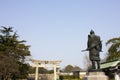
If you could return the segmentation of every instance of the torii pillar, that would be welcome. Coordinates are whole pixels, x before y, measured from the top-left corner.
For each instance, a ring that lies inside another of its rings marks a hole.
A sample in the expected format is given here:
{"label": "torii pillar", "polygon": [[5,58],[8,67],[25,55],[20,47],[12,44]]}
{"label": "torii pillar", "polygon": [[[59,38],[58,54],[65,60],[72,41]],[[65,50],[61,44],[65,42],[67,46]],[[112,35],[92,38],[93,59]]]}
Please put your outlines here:
{"label": "torii pillar", "polygon": [[39,64],[36,64],[36,69],[35,76],[35,80],[38,80],[38,72]]}
{"label": "torii pillar", "polygon": [[54,65],[54,80],[58,79],[57,78],[56,71],[56,65]]}

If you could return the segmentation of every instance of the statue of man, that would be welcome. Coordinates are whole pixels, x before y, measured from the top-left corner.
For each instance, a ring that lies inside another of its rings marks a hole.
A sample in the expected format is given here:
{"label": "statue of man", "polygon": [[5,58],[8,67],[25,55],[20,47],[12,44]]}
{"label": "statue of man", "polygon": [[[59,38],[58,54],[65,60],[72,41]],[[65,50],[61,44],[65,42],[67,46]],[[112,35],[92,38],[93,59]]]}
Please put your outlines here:
{"label": "statue of man", "polygon": [[[89,57],[92,63],[92,69],[96,69],[97,68],[97,69],[100,69],[100,56],[99,56],[99,52],[102,51],[102,44],[101,44],[101,41],[99,36],[95,35],[94,31],[92,30],[90,31],[90,35],[88,35],[87,49],[89,51]],[[96,63],[98,63],[96,64]],[[97,65],[97,66],[96,66]]]}

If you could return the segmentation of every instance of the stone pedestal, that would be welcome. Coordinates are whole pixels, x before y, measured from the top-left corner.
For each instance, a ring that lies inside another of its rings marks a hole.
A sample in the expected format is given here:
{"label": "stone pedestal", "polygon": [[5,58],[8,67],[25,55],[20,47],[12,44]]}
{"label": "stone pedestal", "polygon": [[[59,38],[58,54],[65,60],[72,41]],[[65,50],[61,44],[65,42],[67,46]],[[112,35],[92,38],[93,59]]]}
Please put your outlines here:
{"label": "stone pedestal", "polygon": [[89,72],[88,75],[87,75],[82,79],[85,80],[109,80],[109,78],[103,73],[105,72]]}

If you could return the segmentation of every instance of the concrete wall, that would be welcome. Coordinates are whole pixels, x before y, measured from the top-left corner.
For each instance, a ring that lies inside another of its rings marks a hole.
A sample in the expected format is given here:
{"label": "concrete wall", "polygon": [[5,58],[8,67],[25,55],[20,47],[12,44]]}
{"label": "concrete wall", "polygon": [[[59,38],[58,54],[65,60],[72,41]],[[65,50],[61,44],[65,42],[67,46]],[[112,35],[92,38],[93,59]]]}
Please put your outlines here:
{"label": "concrete wall", "polygon": [[86,76],[86,72],[80,72],[79,74],[81,79]]}

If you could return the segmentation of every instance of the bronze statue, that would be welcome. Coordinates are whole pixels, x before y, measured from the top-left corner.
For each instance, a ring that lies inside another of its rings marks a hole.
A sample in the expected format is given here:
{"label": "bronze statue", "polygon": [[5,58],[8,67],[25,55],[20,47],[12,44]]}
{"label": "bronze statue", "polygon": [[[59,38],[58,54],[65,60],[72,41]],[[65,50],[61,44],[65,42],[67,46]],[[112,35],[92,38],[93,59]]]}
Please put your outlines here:
{"label": "bronze statue", "polygon": [[[97,69],[95,68],[100,69],[100,59],[99,52],[103,51],[102,50],[102,46],[101,41],[99,36],[95,35],[94,31],[92,29],[90,32],[90,36],[89,34],[88,36],[87,49],[82,51],[89,51],[89,57],[92,63],[92,69]],[[97,67],[96,65],[97,62]]]}

